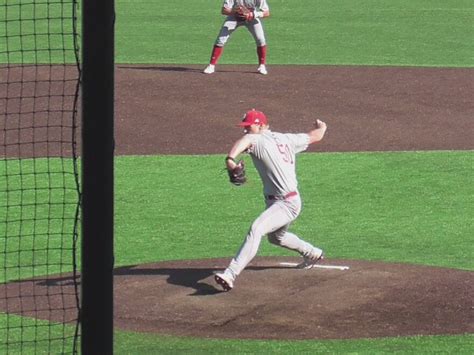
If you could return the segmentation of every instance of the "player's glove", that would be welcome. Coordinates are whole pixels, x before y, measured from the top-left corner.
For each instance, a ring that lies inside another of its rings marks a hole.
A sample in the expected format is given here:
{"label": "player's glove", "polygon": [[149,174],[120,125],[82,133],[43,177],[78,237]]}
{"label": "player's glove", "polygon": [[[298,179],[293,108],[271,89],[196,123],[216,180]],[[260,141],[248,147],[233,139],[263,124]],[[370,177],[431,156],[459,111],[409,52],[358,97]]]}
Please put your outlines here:
{"label": "player's glove", "polygon": [[247,181],[245,168],[243,160],[240,160],[233,170],[227,169],[229,177],[230,182],[235,185],[238,186],[242,185]]}
{"label": "player's glove", "polygon": [[244,6],[239,6],[235,11],[235,16],[237,20],[237,21],[246,22],[252,21],[254,18],[254,11]]}

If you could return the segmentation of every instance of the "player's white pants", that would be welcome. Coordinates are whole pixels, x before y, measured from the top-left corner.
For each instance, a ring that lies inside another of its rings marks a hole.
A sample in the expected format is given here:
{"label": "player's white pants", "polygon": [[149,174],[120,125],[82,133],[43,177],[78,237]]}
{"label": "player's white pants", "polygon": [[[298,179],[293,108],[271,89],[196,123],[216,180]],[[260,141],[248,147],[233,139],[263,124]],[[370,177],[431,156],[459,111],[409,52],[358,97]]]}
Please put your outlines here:
{"label": "player's white pants", "polygon": [[221,28],[220,32],[216,40],[215,45],[222,47],[225,45],[231,35],[237,28],[241,26],[245,26],[252,35],[258,47],[266,45],[266,41],[263,28],[262,22],[258,18],[253,20],[249,22],[237,22],[233,16],[228,16]]}
{"label": "player's white pants", "polygon": [[304,256],[310,254],[313,249],[312,245],[302,240],[294,234],[288,232],[287,230],[292,221],[296,219],[300,213],[301,209],[301,200],[299,194],[284,200],[266,200],[267,208],[253,223],[240,249],[236,255],[232,260],[226,271],[234,278],[240,274],[252,259],[256,256],[262,237],[267,234],[270,242],[297,252]]}

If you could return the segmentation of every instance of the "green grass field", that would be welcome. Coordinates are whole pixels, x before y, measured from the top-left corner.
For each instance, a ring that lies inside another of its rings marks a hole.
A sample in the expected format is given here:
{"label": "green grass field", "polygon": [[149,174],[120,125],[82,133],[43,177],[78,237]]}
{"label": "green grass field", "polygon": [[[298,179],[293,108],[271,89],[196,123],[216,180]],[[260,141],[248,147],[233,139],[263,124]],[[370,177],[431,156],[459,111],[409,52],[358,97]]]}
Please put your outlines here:
{"label": "green grass field", "polygon": [[[474,63],[474,3],[470,0],[318,0],[300,0],[296,1],[270,0],[271,17],[264,22],[269,47],[268,64],[384,65],[473,67]],[[151,63],[204,64],[209,60],[211,48],[224,18],[220,13],[222,0],[185,0],[181,2],[137,0],[116,0],[116,63]],[[50,63],[74,62],[74,56],[71,35],[72,27],[69,22],[60,20],[60,16],[72,16],[68,3],[24,3],[20,7],[21,0],[10,0],[7,7],[0,7],[0,17],[12,21],[6,30],[0,28],[0,48],[8,48],[8,52],[0,50],[0,63],[29,63],[33,62]],[[236,31],[226,47],[220,64],[255,63],[254,41],[245,29]],[[33,36],[29,19],[35,16],[51,19],[35,22],[35,32],[41,34]],[[58,51],[53,48],[63,48],[65,42],[70,44],[66,51]],[[23,18],[22,23],[13,20]],[[78,32],[82,24],[78,21]]]}
{"label": "green grass field", "polygon": [[[474,155],[470,152],[443,151],[439,152],[334,153],[306,153],[299,156],[298,169],[304,204],[303,211],[292,230],[325,249],[329,258],[380,260],[474,270],[473,254],[474,239],[471,232],[474,227],[469,207],[474,197],[474,188],[471,182]],[[252,220],[262,209],[261,186],[255,170],[249,166],[249,182],[245,187],[237,188],[228,184],[222,168],[222,155],[204,156],[138,156],[118,157],[116,161],[116,223],[115,250],[117,266],[159,261],[232,256],[240,244]],[[233,353],[256,353],[261,352],[284,353],[317,352],[360,353],[400,351],[404,353],[426,353],[456,349],[456,353],[467,353],[474,340],[473,336],[405,337],[372,340],[322,341],[253,341],[182,338],[131,333],[116,330],[116,354],[182,353],[216,353],[218,348]],[[283,249],[275,247],[264,241],[258,255],[293,255]],[[208,181],[197,188],[188,181]],[[24,324],[37,323],[37,321],[20,318]],[[27,170],[32,161],[24,161],[23,169]],[[6,322],[6,316],[0,316],[0,324]],[[28,272],[23,270],[23,277],[29,277]],[[21,262],[28,263],[25,254]],[[215,196],[211,202],[208,195]],[[60,271],[51,269],[51,273]]]}
{"label": "green grass field", "polygon": [[[474,196],[474,187],[470,182],[474,160],[472,152],[444,152],[347,153],[301,154],[298,163],[299,181],[304,205],[303,212],[293,225],[293,231],[327,250],[328,257],[403,262],[474,270],[473,252],[474,238],[470,232],[474,226],[468,207]],[[204,156],[152,156],[120,157],[116,162],[116,264],[124,265],[161,260],[194,259],[212,257],[232,256],[240,245],[252,221],[264,207],[259,179],[253,167],[249,166],[249,182],[245,187],[236,188],[229,184],[222,168],[223,155]],[[259,255],[294,255],[284,249],[263,242]],[[190,184],[189,181],[206,181],[206,184]]]}
{"label": "green grass field", "polygon": [[[450,336],[424,336],[389,338],[350,340],[291,341],[273,341],[255,340],[245,341],[241,340],[182,338],[151,334],[139,334],[123,332],[115,332],[115,353],[131,355],[144,354],[233,354],[382,354],[389,353],[418,355],[423,354],[472,354],[472,348],[474,344],[474,336],[470,335]],[[64,330],[60,324],[49,325],[45,322],[10,316],[11,326],[22,326],[15,335],[24,339],[32,338],[38,335],[41,341],[37,343],[25,343],[21,345],[8,347],[10,354],[57,354],[70,352],[70,344],[62,339],[63,333],[74,335],[74,327],[68,327]],[[0,347],[1,353],[7,353],[1,342]],[[0,314],[0,322],[6,318]],[[35,325],[36,327],[24,328],[29,325]],[[54,340],[45,341],[50,338]]]}
{"label": "green grass field", "polygon": [[[472,177],[474,158],[472,151],[442,151],[436,152],[338,153],[302,154],[299,158],[298,173],[304,204],[303,212],[293,226],[295,232],[325,249],[329,257],[411,263],[474,270],[474,244],[472,215],[474,192]],[[319,0],[269,0],[273,16],[264,22],[269,46],[268,64],[413,66],[474,67],[474,3],[470,0]],[[249,184],[241,188],[230,187],[222,170],[222,156],[144,156],[116,157],[116,228],[115,253],[117,266],[179,259],[231,257],[239,246],[250,223],[263,207],[260,183],[254,170],[249,168]],[[116,63],[150,63],[203,64],[208,61],[211,48],[223,19],[219,13],[222,2],[218,0],[186,0],[181,2],[133,0],[116,0]],[[115,334],[115,350],[116,354],[246,353],[278,353],[283,354],[316,353],[379,354],[384,353],[429,354],[436,353],[471,354],[474,347],[474,335],[409,337],[336,341],[259,341],[200,339],[125,332],[117,330]],[[0,50],[0,62],[31,62],[54,63],[74,60],[72,53],[40,52],[36,57],[15,51],[22,46],[30,49],[64,39],[56,36],[23,37],[14,35],[29,30],[12,24],[7,37],[0,31],[0,47],[13,51],[11,56]],[[241,28],[231,39],[221,60],[222,64],[255,63],[255,49],[251,37]],[[29,4],[10,11],[4,16],[0,7],[0,18],[29,17],[33,13],[62,11],[57,4],[47,10],[42,4]],[[62,344],[49,344],[23,345],[23,353],[59,353]],[[4,333],[6,324],[43,324],[36,320],[0,314],[0,328]],[[59,268],[24,269],[20,275],[1,275],[0,282],[7,279],[59,272]],[[263,242],[259,255],[292,255]],[[40,181],[24,180],[24,186],[42,186]],[[23,170],[42,163],[23,161]],[[46,335],[55,334],[57,327],[47,328]],[[30,196],[9,196],[25,202]],[[48,24],[39,22],[37,30],[45,30]],[[31,252],[25,259],[42,257]],[[15,264],[14,257],[1,263]],[[9,336],[28,337],[28,332]],[[197,186],[189,181],[207,182]]]}
{"label": "green grass field", "polygon": [[[474,37],[474,3],[468,0],[301,0],[294,1],[270,0],[271,16],[264,23],[268,45],[268,64],[383,65],[472,67],[474,63]],[[208,62],[212,46],[224,18],[220,13],[222,0],[189,0],[178,2],[135,0],[117,0],[117,41],[116,62],[121,63],[156,63],[203,64]],[[245,29],[238,29],[230,40],[221,59],[221,64],[240,63],[255,63],[256,58],[253,40]]]}

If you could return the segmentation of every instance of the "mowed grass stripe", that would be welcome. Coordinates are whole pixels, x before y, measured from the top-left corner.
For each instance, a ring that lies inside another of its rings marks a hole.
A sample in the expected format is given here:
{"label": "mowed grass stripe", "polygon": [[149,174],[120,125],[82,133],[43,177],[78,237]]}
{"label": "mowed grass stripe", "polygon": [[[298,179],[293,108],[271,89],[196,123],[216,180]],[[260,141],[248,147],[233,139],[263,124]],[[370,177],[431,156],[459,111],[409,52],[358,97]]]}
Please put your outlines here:
{"label": "mowed grass stripe", "polygon": [[[228,354],[260,354],[264,353],[281,354],[381,354],[389,353],[408,354],[431,354],[435,353],[450,354],[470,354],[474,341],[474,335],[425,336],[367,339],[337,340],[317,340],[291,341],[283,340],[275,341],[257,340],[213,339],[203,339],[152,334],[127,332],[115,330],[114,337],[114,353],[119,355],[172,354],[220,354],[224,352]],[[9,343],[8,352],[15,354],[48,354],[57,349],[68,351],[69,343],[63,341],[62,334],[66,333],[72,337],[76,328],[72,325],[65,325],[10,315],[7,323],[17,331],[9,333],[8,341]],[[22,339],[32,339],[39,334],[44,334],[45,341],[18,343]],[[6,315],[0,313],[0,326],[5,327],[7,321]],[[7,353],[5,341],[0,343],[0,353]],[[46,340],[52,335],[52,341]]]}
{"label": "mowed grass stripe", "polygon": [[[355,65],[425,66],[474,67],[474,25],[474,3],[469,0],[446,1],[440,0],[361,0],[357,1],[307,0],[290,1],[282,0],[270,0],[271,17],[264,21],[268,47],[268,64]],[[117,0],[116,44],[116,63],[140,63],[203,64],[208,62],[212,45],[225,18],[219,13],[223,1],[189,0],[180,2],[135,0]],[[220,64],[256,64],[255,44],[252,37],[244,27],[235,32],[225,48]]]}
{"label": "mowed grass stripe", "polygon": [[[472,259],[474,241],[472,236],[473,224],[471,215],[474,190],[471,180],[474,157],[471,151],[435,152],[349,153],[300,154],[298,160],[299,183],[304,205],[302,213],[292,227],[293,232],[325,249],[329,257],[380,260],[442,266],[473,270],[474,266]],[[204,156],[124,156],[116,159],[116,262],[121,265],[166,260],[233,256],[252,222],[264,208],[260,181],[248,157],[248,184],[238,188],[229,184],[223,166],[223,155]],[[294,255],[264,241],[258,255]]]}
{"label": "mowed grass stripe", "polygon": [[[268,45],[268,64],[351,65],[428,66],[451,67],[474,67],[474,25],[474,3],[469,0],[444,1],[440,0],[361,0],[357,1],[305,0],[291,1],[271,0],[271,16],[264,23]],[[117,63],[182,64],[203,64],[208,62],[213,43],[224,20],[220,12],[222,1],[198,0],[172,1],[116,0],[116,24],[115,59]],[[0,63],[75,63],[73,44],[72,4],[22,4],[12,2],[4,16],[5,35],[0,42],[0,47],[5,48],[0,54]],[[255,45],[253,39],[244,28],[235,32],[225,49],[220,64],[256,64]],[[79,6],[77,26],[80,34],[81,28],[81,10]],[[33,19],[50,18],[46,20],[31,21]]]}

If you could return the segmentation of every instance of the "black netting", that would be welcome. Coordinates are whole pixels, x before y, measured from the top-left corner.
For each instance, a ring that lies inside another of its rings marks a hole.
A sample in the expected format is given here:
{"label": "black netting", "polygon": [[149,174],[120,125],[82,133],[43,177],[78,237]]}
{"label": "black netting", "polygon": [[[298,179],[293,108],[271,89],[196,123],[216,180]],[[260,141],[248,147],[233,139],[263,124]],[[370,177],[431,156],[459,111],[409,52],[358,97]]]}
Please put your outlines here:
{"label": "black netting", "polygon": [[78,3],[74,0],[66,1],[2,0],[0,4],[0,339],[0,353],[77,353],[78,333],[78,291],[76,266],[80,193],[76,150],[78,133],[77,110],[80,76],[77,18]]}

